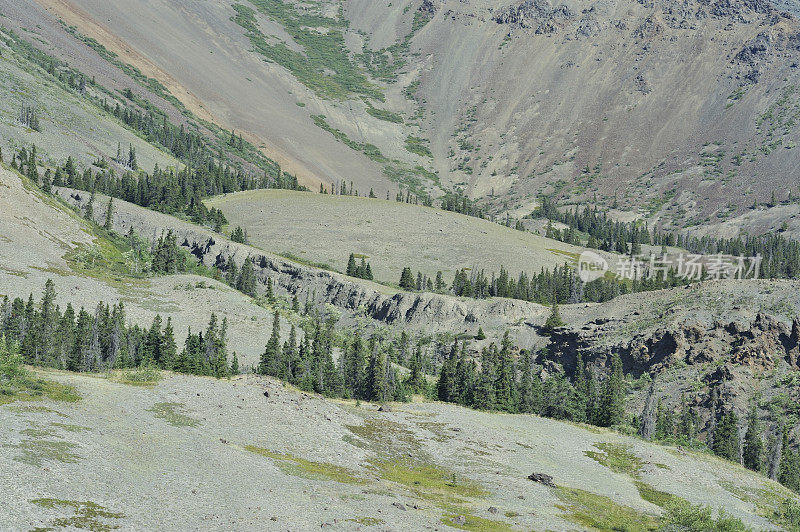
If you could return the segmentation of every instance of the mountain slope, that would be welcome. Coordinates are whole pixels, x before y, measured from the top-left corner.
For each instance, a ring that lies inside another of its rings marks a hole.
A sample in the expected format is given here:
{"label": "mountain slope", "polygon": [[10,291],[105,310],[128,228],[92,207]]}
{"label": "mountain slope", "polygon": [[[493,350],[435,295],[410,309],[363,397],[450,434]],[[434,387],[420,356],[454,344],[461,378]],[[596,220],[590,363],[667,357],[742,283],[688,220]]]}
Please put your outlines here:
{"label": "mountain slope", "polygon": [[377,280],[397,284],[403,267],[410,267],[415,275],[419,270],[432,280],[438,271],[442,271],[448,284],[459,269],[485,270],[486,275],[498,274],[503,266],[514,279],[522,272],[537,274],[543,268],[550,270],[575,261],[582,248],[507,227],[478,218],[433,208],[380,199],[324,195],[271,190],[259,190],[218,196],[205,201],[209,208],[215,207],[224,213],[232,228],[240,226],[247,230],[249,240],[254,246],[277,253],[288,252],[307,261],[328,264],[340,271],[344,271],[350,253],[366,255]]}
{"label": "mountain slope", "polygon": [[195,275],[175,275],[145,278],[138,278],[130,274],[131,263],[111,243],[65,205],[24,184],[18,175],[0,167],[0,225],[3,229],[0,239],[0,294],[26,299],[31,292],[38,301],[47,279],[53,279],[58,296],[56,301],[63,307],[68,303],[85,306],[92,314],[98,303],[124,303],[128,318],[139,325],[149,326],[156,314],[173,319],[177,342],[182,342],[190,328],[195,331],[204,330],[212,312],[228,318],[230,329],[229,349],[238,353],[243,366],[255,364],[268,336],[265,332],[272,322],[272,312],[257,305],[248,297],[222,283]]}
{"label": "mountain slope", "polygon": [[[1,522],[13,529],[53,526],[65,519],[137,529],[236,529],[269,528],[308,529],[331,526],[345,530],[380,530],[386,527],[495,530],[600,528],[653,526],[670,494],[723,509],[758,529],[771,529],[775,506],[789,494],[780,486],[730,463],[613,434],[534,417],[488,414],[436,403],[414,403],[396,406],[392,412],[376,413],[376,405],[333,402],[291,390],[273,381],[252,375],[228,381],[169,374],[153,387],[129,386],[99,377],[47,372],[42,375],[74,386],[84,399],[74,403],[19,403],[0,406],[0,437],[8,444],[0,447],[0,465],[18,481],[4,484],[7,504],[0,511]],[[556,489],[527,479],[533,473],[551,474]],[[624,469],[611,469],[603,464],[609,451]]]}
{"label": "mountain slope", "polygon": [[[124,5],[86,0],[40,0],[47,9],[130,62],[163,79],[181,101],[229,128],[244,132],[267,152],[274,152],[313,187],[353,181],[362,193],[373,187],[380,196],[399,187],[436,194],[458,186],[502,211],[514,207],[531,208],[538,193],[557,194],[565,201],[595,201],[649,214],[666,226],[681,227],[733,216],[777,193],[780,202],[797,193],[795,182],[785,186],[785,176],[797,174],[800,163],[796,148],[798,21],[766,2],[619,2],[471,1],[446,4],[431,0],[394,2],[390,7],[371,2],[327,0],[303,5],[275,0],[193,3],[139,2]],[[48,41],[64,38],[53,18],[43,31]],[[14,0],[12,19],[33,0]]]}

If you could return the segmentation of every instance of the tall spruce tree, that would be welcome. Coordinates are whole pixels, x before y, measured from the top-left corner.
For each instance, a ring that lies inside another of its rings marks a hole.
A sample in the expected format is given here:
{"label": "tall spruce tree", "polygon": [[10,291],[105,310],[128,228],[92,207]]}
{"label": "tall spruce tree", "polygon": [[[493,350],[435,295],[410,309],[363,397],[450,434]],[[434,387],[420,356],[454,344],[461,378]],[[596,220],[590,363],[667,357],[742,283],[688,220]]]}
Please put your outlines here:
{"label": "tall spruce tree", "polygon": [[757,406],[754,401],[747,419],[747,428],[744,439],[743,454],[743,466],[754,471],[764,471],[764,444],[762,438],[762,427],[758,415]]}
{"label": "tall spruce tree", "polygon": [[604,383],[600,400],[598,425],[606,427],[610,427],[621,423],[624,419],[625,381],[623,373],[622,363],[618,353],[613,353],[611,363],[611,373]]}
{"label": "tall spruce tree", "polygon": [[740,447],[738,423],[738,415],[732,410],[722,416],[718,422],[714,433],[713,450],[715,454],[719,456],[735,462],[740,462]]}

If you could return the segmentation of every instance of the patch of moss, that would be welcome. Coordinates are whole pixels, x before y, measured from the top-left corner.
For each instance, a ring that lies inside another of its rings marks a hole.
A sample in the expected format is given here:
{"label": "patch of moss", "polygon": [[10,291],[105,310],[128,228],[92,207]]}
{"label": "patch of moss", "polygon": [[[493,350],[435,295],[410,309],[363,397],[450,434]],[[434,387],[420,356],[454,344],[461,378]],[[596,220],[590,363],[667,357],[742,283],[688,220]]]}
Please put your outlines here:
{"label": "patch of moss", "polygon": [[91,429],[87,427],[72,424],[58,423],[51,423],[50,425],[53,427],[59,428],[67,431],[75,433],[80,432],[91,431]]}
{"label": "patch of moss", "polygon": [[355,472],[347,468],[327,463],[311,461],[288,454],[278,453],[254,446],[249,445],[244,447],[247,451],[275,460],[278,466],[284,473],[299,477],[317,480],[331,480],[342,483],[351,484],[360,484],[364,482]]}
{"label": "patch of moss", "polygon": [[[32,401],[44,399],[50,399],[55,401],[72,402],[77,402],[80,398],[74,387],[37,377],[25,372],[0,385],[0,405],[8,404],[17,401]],[[45,411],[46,406],[37,411]]]}
{"label": "patch of moss", "polygon": [[388,122],[402,124],[404,119],[398,114],[394,112],[382,109],[375,108],[370,106],[366,110],[368,114],[380,120]]}
{"label": "patch of moss", "polygon": [[659,519],[655,516],[639,512],[631,508],[619,504],[607,497],[599,495],[577,488],[557,487],[556,494],[563,504],[556,506],[565,512],[566,519],[581,526],[598,531],[620,531],[633,532],[654,531],[658,529]]}
{"label": "patch of moss", "polygon": [[602,452],[590,451],[584,451],[585,455],[593,459],[602,465],[617,473],[627,474],[634,478],[638,477],[643,467],[644,463],[641,459],[629,451],[631,445],[627,445],[605,442],[601,442],[593,445]]}
{"label": "patch of moss", "polygon": [[[514,530],[510,525],[502,521],[487,519],[467,513],[465,514],[450,514],[446,515],[442,518],[442,522],[451,527],[463,530],[479,532],[483,532],[496,531],[501,532]],[[463,518],[463,524],[458,518]]]}
{"label": "patch of moss", "polygon": [[15,448],[19,450],[20,454],[14,457],[14,460],[30,465],[41,467],[44,461],[53,461],[65,463],[77,463],[81,457],[73,452],[77,445],[69,442],[34,439],[26,439],[15,445],[6,445],[10,448]]}
{"label": "patch of moss", "polygon": [[347,519],[347,521],[356,523],[367,526],[378,526],[384,524],[385,522],[384,520],[373,517],[363,516],[359,517]]}
{"label": "patch of moss", "polygon": [[370,463],[381,478],[401,485],[407,488],[422,499],[440,504],[447,508],[468,503],[469,499],[486,497],[489,493],[481,486],[472,480],[461,478],[454,473],[436,465],[412,462],[408,463],[399,460],[389,461],[381,461],[375,460]]}
{"label": "patch of moss", "polygon": [[155,413],[156,418],[163,419],[172,426],[181,427],[187,426],[190,427],[196,427],[200,425],[200,421],[181,412],[186,406],[181,403],[156,403],[147,411]]}
{"label": "patch of moss", "polygon": [[159,382],[162,376],[160,371],[157,367],[145,365],[138,368],[126,369],[119,374],[119,382],[135,386],[153,386]]}
{"label": "patch of moss", "polygon": [[9,408],[9,410],[19,413],[52,413],[64,418],[69,417],[64,414],[46,406],[34,405],[15,405]]}
{"label": "patch of moss", "polygon": [[731,481],[724,481],[720,480],[719,485],[740,500],[753,505],[757,514],[765,518],[775,525],[786,526],[786,520],[782,514],[781,508],[785,506],[788,501],[792,501],[797,505],[797,495],[786,488],[776,483],[770,483],[764,482],[761,487],[747,487],[736,484]]}
{"label": "patch of moss", "polygon": [[390,456],[398,456],[411,455],[418,456],[422,446],[416,439],[413,433],[398,423],[373,417],[368,417],[359,425],[347,425],[346,427],[356,438],[362,448],[368,449],[379,455]]}
{"label": "patch of moss", "polygon": [[439,422],[420,422],[416,424],[421,428],[422,428],[434,434],[434,440],[438,442],[445,442],[451,440],[451,434],[446,429],[446,424]]}
{"label": "patch of moss", "polygon": [[680,500],[682,500],[682,498],[667,492],[661,491],[656,489],[642,481],[637,481],[634,482],[639,492],[640,497],[644,500],[663,508],[670,504]]}
{"label": "patch of moss", "polygon": [[[352,443],[374,452],[377,456],[369,461],[370,469],[382,480],[396,484],[406,489],[419,499],[434,505],[445,512],[441,520],[448,525],[466,530],[510,530],[509,525],[502,521],[493,521],[472,515],[470,508],[475,500],[485,498],[490,493],[477,482],[458,475],[452,471],[431,462],[413,433],[400,424],[375,417],[367,417],[361,425],[347,426],[356,438]],[[424,422],[419,425],[443,436],[443,424],[434,422]],[[464,516],[464,523],[459,525],[460,519],[454,520],[459,516]]]}
{"label": "patch of moss", "polygon": [[405,149],[410,152],[425,157],[433,157],[433,156],[428,145],[429,141],[426,139],[409,135],[405,141]]}
{"label": "patch of moss", "polygon": [[42,439],[40,438],[55,437],[56,435],[54,429],[47,429],[32,427],[22,430],[20,433],[31,438]]}
{"label": "patch of moss", "polygon": [[232,5],[237,14],[231,19],[243,28],[254,50],[270,61],[274,61],[291,72],[296,79],[320,97],[342,101],[352,94],[381,101],[385,98],[379,87],[369,81],[361,68],[350,60],[350,55],[345,43],[343,30],[347,22],[340,17],[331,18],[322,14],[311,5],[299,9],[295,4],[276,0],[250,0],[251,4],[259,11],[283,27],[293,40],[303,51],[295,51],[283,42],[273,42],[261,31],[255,9],[239,3]]}
{"label": "patch of moss", "polygon": [[47,509],[55,509],[61,507],[71,508],[75,511],[73,516],[55,519],[52,523],[52,527],[57,528],[71,528],[88,530],[92,532],[106,532],[120,528],[118,525],[108,523],[103,520],[116,519],[120,519],[125,517],[124,513],[112,512],[98,504],[88,501],[78,501],[62,500],[50,498],[35,499],[30,502]]}

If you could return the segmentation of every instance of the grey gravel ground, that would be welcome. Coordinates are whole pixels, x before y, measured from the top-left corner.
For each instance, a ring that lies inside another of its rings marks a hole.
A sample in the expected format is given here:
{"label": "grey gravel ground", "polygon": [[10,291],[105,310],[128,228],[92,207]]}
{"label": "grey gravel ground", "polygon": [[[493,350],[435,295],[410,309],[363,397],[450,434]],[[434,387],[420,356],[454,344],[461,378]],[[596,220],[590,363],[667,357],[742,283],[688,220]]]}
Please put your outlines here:
{"label": "grey gravel ground", "polygon": [[[507,524],[517,529],[564,530],[575,529],[558,507],[557,491],[525,479],[532,472],[550,473],[559,486],[581,487],[643,512],[658,513],[659,508],[641,499],[630,477],[610,471],[583,453],[599,442],[619,442],[644,461],[642,481],[695,502],[723,508],[761,530],[772,526],[756,514],[753,504],[735,497],[733,490],[779,489],[773,484],[737,466],[708,457],[688,455],[609,432],[584,428],[531,416],[490,414],[437,403],[396,404],[392,412],[378,413],[376,405],[335,402],[289,389],[272,380],[248,375],[224,381],[170,374],[154,387],[126,385],[105,377],[48,372],[46,376],[75,386],[84,399],[76,403],[20,402],[0,406],[0,497],[5,502],[0,511],[3,529],[22,530],[46,526],[77,513],[70,507],[46,509],[30,501],[42,498],[96,503],[125,517],[99,520],[126,529],[197,530],[308,530],[330,525],[336,529],[417,530],[446,528],[446,511],[435,500],[400,483],[379,478],[373,461],[399,459],[394,453],[410,452],[456,477],[458,483],[477,482],[487,495],[466,498],[459,511]],[[363,483],[345,483],[286,469],[286,460],[264,457],[244,449],[248,445],[347,469]],[[70,447],[49,455],[41,450],[49,442]],[[166,404],[178,416],[167,420],[157,413]],[[367,437],[358,427],[375,426],[375,432]],[[348,519],[374,523],[371,528]]]}

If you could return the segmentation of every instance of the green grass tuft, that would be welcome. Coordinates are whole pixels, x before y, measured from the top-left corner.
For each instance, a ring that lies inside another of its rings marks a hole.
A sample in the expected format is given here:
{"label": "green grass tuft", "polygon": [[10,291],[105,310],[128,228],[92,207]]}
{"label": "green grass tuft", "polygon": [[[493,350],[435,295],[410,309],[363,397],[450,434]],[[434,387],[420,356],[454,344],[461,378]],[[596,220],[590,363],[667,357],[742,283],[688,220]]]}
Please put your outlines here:
{"label": "green grass tuft", "polygon": [[323,462],[315,462],[288,454],[277,453],[269,450],[251,445],[244,447],[247,451],[275,460],[278,466],[284,473],[299,477],[317,480],[332,480],[340,483],[351,484],[360,484],[365,481],[357,475],[357,473],[347,468]]}
{"label": "green grass tuft", "polygon": [[200,421],[185,414],[179,411],[184,409],[184,405],[180,403],[157,403],[147,410],[154,413],[157,418],[164,420],[172,426],[181,427],[187,426],[190,427],[196,427],[200,425]]}
{"label": "green grass tuft", "polygon": [[655,516],[639,512],[631,508],[619,504],[607,497],[576,488],[558,487],[555,493],[563,504],[556,506],[566,513],[566,519],[590,530],[638,532],[659,530],[659,519]]}
{"label": "green grass tuft", "polygon": [[44,462],[51,461],[65,463],[77,463],[81,457],[73,452],[77,445],[69,442],[34,439],[26,439],[15,445],[6,445],[10,448],[15,448],[21,453],[13,458],[13,460],[38,467],[42,466]]}
{"label": "green grass tuft", "polygon": [[648,484],[638,480],[634,482],[639,492],[640,497],[644,500],[663,508],[678,501],[683,500],[682,498],[667,492],[661,491],[654,488]]}
{"label": "green grass tuft", "polygon": [[643,468],[644,463],[641,459],[629,451],[631,445],[626,445],[614,443],[602,442],[593,445],[602,452],[590,451],[584,451],[585,455],[593,459],[602,465],[617,473],[627,474],[636,479]]}
{"label": "green grass tuft", "polygon": [[[121,527],[117,525],[108,523],[103,520],[120,519],[125,517],[124,513],[111,512],[101,505],[88,501],[83,502],[79,501],[62,500],[50,498],[33,499],[31,503],[47,509],[55,509],[60,507],[73,508],[74,516],[55,519],[52,523],[53,528],[81,529],[88,530],[92,532],[107,532]],[[49,526],[48,528],[38,530],[53,530]]]}

